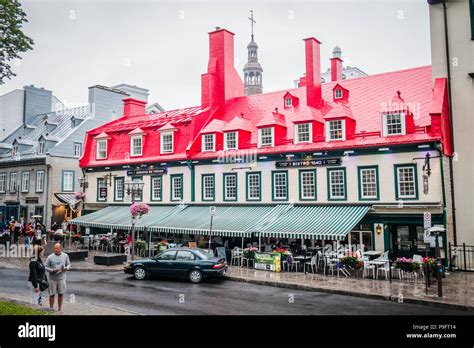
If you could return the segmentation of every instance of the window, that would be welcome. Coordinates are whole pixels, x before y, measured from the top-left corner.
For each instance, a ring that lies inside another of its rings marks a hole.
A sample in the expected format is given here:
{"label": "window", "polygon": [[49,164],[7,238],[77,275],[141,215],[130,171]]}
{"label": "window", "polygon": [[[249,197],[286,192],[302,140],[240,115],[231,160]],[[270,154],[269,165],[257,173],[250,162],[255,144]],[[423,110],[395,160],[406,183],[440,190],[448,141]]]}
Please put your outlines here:
{"label": "window", "polygon": [[274,146],[274,128],[272,127],[266,127],[268,128],[263,128],[259,129],[259,147],[268,146]]}
{"label": "window", "polygon": [[327,169],[328,177],[328,200],[346,200],[346,173],[345,169]]}
{"label": "window", "polygon": [[236,201],[237,199],[237,174],[233,173],[225,173],[223,174],[224,186],[224,201]]}
{"label": "window", "polygon": [[396,193],[396,199],[418,199],[417,185],[416,165],[395,165],[395,171]]}
{"label": "window", "polygon": [[[141,190],[137,190],[135,193],[134,197],[134,201],[138,202],[143,200],[143,195],[144,185],[143,188]],[[135,176],[130,180],[133,182],[141,182],[143,181],[143,177],[139,176]]]}
{"label": "window", "polygon": [[255,173],[246,173],[247,198],[248,201],[257,201],[261,200],[261,174],[262,173],[259,172]]}
{"label": "window", "polygon": [[74,157],[78,158],[81,157],[82,153],[82,144],[80,143],[74,143]]}
{"label": "window", "polygon": [[14,193],[16,192],[17,188],[17,174],[16,172],[12,172],[11,174],[10,172],[10,183],[9,192]]}
{"label": "window", "polygon": [[359,200],[379,200],[378,175],[378,167],[358,167],[359,185]]}
{"label": "window", "polygon": [[21,192],[25,192],[23,193],[29,192],[29,183],[30,173],[28,172],[22,172],[21,187]]}
{"label": "window", "polygon": [[116,177],[114,183],[114,200],[117,201],[123,201],[124,199],[124,184],[125,178],[123,177]]}
{"label": "window", "polygon": [[74,171],[63,171],[62,174],[62,191],[65,192],[70,192],[74,191]]}
{"label": "window", "polygon": [[46,142],[43,141],[39,142],[38,149],[38,154],[44,154],[45,152],[45,143]]}
{"label": "window", "polygon": [[300,190],[300,200],[316,200],[316,170],[299,170]]}
{"label": "window", "polygon": [[176,251],[166,251],[164,252],[157,257],[161,260],[173,260],[175,259]]}
{"label": "window", "polygon": [[396,135],[404,135],[405,133],[405,118],[403,113],[398,113],[394,114],[386,114],[383,116],[384,134],[385,136]]}
{"label": "window", "polygon": [[5,193],[6,191],[6,173],[1,173],[0,176],[0,193]]}
{"label": "window", "polygon": [[190,261],[195,260],[195,255],[192,253],[188,251],[182,250],[178,250],[177,253],[176,257],[176,261]]}
{"label": "window", "polygon": [[292,98],[290,97],[286,98],[285,99],[285,107],[291,107],[292,105]]}
{"label": "window", "polygon": [[326,122],[326,141],[337,140],[345,140],[345,121],[343,120],[333,120],[335,121],[330,121]]}
{"label": "window", "polygon": [[226,132],[225,134],[224,132],[225,142],[225,149],[223,150],[234,150],[238,149],[238,133],[236,132]]}
{"label": "window", "polygon": [[209,201],[214,200],[215,196],[215,178],[214,174],[204,174],[206,175],[202,175],[202,200],[205,201]]}
{"label": "window", "polygon": [[151,200],[156,201],[161,201],[162,199],[162,176],[154,176],[156,177],[151,177]]}
{"label": "window", "polygon": [[131,156],[141,156],[142,154],[143,143],[143,139],[142,135],[136,135],[131,137]]}
{"label": "window", "polygon": [[13,145],[12,152],[12,156],[17,156],[19,154],[18,151],[18,145]]}
{"label": "window", "polygon": [[171,197],[170,197],[172,201],[181,200],[183,197],[183,175],[181,174],[175,174],[177,175],[172,175],[170,176],[171,184]]}
{"label": "window", "polygon": [[296,132],[295,139],[295,143],[313,142],[312,141],[312,124],[310,123],[303,123],[301,124],[296,124],[295,127],[295,134]]}
{"label": "window", "polygon": [[215,151],[215,134],[206,134],[202,135],[203,142],[202,143],[202,152],[213,151]]}
{"label": "window", "polygon": [[97,148],[96,159],[106,159],[107,157],[107,140],[105,139],[101,140],[97,140]]}
{"label": "window", "polygon": [[173,153],[174,149],[174,133],[172,132],[162,132],[161,135],[161,142],[160,140],[161,146],[160,151],[162,154]]}
{"label": "window", "polygon": [[97,201],[106,201],[107,199],[107,187],[105,183],[105,179],[103,178],[97,178]]}
{"label": "window", "polygon": [[272,199],[275,200],[287,200],[288,198],[288,172],[286,171],[273,171],[272,174],[272,189],[273,187],[272,195]]}
{"label": "window", "polygon": [[334,92],[334,99],[342,99],[343,95],[342,89],[336,89]]}
{"label": "window", "polygon": [[44,171],[37,171],[36,174],[36,192],[43,192],[44,190]]}

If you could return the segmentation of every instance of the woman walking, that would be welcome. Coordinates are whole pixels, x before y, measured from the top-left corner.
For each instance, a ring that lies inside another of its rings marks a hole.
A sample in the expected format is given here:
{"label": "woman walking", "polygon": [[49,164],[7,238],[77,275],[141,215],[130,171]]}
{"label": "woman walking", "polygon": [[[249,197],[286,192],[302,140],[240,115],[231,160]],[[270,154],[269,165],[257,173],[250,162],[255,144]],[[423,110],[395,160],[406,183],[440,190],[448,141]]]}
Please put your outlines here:
{"label": "woman walking", "polygon": [[45,272],[45,267],[43,263],[41,258],[44,253],[43,247],[37,245],[33,248],[34,253],[30,260],[29,269],[29,273],[28,284],[31,290],[32,303],[36,305],[42,306],[42,292],[48,287],[47,285],[48,283]]}

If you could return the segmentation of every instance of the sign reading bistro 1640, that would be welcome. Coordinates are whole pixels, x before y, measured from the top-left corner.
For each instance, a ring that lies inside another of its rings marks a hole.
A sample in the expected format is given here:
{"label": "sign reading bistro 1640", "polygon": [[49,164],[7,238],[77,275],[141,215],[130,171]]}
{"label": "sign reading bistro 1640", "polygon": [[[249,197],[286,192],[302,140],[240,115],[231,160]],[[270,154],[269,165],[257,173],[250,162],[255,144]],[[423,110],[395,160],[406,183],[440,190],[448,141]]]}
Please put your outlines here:
{"label": "sign reading bistro 1640", "polygon": [[341,163],[341,158],[325,158],[323,159],[304,159],[300,160],[282,161],[277,161],[276,163],[276,167],[280,168],[289,167],[295,167],[318,166],[325,166],[340,165]]}

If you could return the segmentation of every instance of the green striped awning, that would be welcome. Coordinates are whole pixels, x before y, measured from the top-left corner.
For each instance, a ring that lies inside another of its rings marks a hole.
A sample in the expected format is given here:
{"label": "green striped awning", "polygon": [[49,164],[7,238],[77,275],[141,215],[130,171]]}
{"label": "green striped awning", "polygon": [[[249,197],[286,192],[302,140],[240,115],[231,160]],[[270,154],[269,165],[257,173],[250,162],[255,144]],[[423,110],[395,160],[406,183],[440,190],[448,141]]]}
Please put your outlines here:
{"label": "green striped awning", "polygon": [[266,225],[260,234],[261,236],[306,239],[342,240],[356,226],[369,210],[370,206],[343,205],[339,206],[295,206],[281,215],[271,223]]}
{"label": "green striped awning", "polygon": [[[217,206],[213,221],[212,231],[211,235],[248,237],[253,233],[258,231],[254,226],[264,226],[266,221],[282,212],[286,206],[279,205],[277,206],[263,205],[261,206]],[[187,208],[162,220],[155,225],[151,226],[149,230],[170,233],[179,233],[208,235],[210,228],[210,215],[208,206],[188,206]]]}

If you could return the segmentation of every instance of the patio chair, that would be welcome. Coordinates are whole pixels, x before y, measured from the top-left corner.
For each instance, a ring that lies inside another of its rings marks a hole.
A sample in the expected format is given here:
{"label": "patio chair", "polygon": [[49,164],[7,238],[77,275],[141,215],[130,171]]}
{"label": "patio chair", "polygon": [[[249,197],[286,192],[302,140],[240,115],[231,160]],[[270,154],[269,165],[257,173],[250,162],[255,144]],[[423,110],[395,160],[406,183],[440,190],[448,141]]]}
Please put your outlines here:
{"label": "patio chair", "polygon": [[[386,280],[390,278],[389,277],[390,267],[389,262],[385,262],[384,265],[377,268],[377,278],[379,278],[379,275],[383,273]],[[393,265],[392,268],[393,270]]]}
{"label": "patio chair", "polygon": [[372,271],[373,279],[375,279],[375,265],[370,263],[369,258],[365,257],[366,258],[363,258],[364,265],[363,274],[363,279],[370,275],[370,271],[371,273]]}
{"label": "patio chair", "polygon": [[315,256],[313,256],[310,261],[305,263],[305,272],[307,267],[309,267],[310,268],[312,273],[315,273],[317,270],[317,257]]}
{"label": "patio chair", "polygon": [[241,265],[242,259],[242,252],[239,248],[235,247],[231,252],[231,260],[230,264],[233,265]]}

